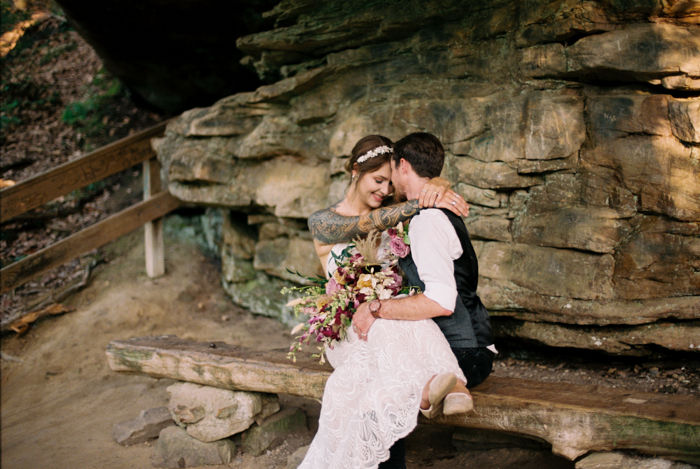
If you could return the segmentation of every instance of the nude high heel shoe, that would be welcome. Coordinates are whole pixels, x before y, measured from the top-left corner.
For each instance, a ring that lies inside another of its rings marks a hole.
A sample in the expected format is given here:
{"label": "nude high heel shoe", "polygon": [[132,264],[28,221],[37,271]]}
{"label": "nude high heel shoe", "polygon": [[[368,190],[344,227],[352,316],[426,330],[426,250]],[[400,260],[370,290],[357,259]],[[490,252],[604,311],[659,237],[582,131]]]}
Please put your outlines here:
{"label": "nude high heel shoe", "polygon": [[451,415],[465,413],[473,410],[473,400],[470,394],[459,392],[451,393],[446,396],[443,403],[443,415]]}
{"label": "nude high heel shoe", "polygon": [[443,407],[443,400],[453,388],[457,382],[457,379],[454,373],[443,373],[435,376],[431,382],[429,388],[429,396],[428,398],[430,406],[428,409],[420,409],[421,413],[427,418],[433,418],[439,414]]}

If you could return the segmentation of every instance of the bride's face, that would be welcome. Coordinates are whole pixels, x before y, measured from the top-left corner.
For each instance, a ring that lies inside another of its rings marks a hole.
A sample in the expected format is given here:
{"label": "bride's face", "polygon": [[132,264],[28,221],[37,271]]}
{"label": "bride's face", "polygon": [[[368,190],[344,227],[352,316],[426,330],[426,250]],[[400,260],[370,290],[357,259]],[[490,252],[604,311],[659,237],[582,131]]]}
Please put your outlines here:
{"label": "bride's face", "polygon": [[356,189],[356,194],[364,204],[373,209],[380,207],[383,201],[393,190],[391,183],[391,166],[389,160],[376,170],[372,172],[365,173],[357,182]]}

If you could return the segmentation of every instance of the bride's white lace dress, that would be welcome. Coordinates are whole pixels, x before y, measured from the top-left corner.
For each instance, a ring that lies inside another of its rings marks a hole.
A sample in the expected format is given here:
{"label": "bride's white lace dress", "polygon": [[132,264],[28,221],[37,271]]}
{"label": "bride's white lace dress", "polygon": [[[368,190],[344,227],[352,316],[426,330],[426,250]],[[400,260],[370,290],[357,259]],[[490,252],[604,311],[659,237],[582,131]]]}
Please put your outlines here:
{"label": "bride's white lace dress", "polygon": [[[438,373],[452,372],[464,382],[464,376],[443,334],[433,320],[407,321],[377,319],[371,326],[366,343],[350,327],[346,338],[327,353],[328,360],[335,369],[325,386],[318,431],[299,469],[374,468],[389,458],[389,450],[396,441],[408,435],[416,427],[422,391],[429,379]],[[333,272],[336,268],[332,254],[329,258],[328,272]],[[336,244],[332,251],[338,254],[345,248],[346,244]],[[382,249],[387,249],[386,236],[383,236]]]}

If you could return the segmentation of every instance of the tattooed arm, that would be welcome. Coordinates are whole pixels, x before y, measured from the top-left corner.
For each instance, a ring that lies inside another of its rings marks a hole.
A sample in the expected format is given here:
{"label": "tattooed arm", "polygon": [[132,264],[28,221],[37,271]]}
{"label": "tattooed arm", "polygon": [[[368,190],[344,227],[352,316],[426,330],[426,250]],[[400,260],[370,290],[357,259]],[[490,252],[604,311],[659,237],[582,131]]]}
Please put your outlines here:
{"label": "tattooed arm", "polygon": [[315,240],[325,244],[331,244],[350,241],[356,237],[366,235],[373,230],[383,231],[396,225],[401,221],[407,220],[418,212],[419,204],[417,199],[406,202],[377,209],[365,215],[359,216],[346,216],[340,215],[334,211],[337,205],[315,212],[309,217],[308,222],[311,233]]}

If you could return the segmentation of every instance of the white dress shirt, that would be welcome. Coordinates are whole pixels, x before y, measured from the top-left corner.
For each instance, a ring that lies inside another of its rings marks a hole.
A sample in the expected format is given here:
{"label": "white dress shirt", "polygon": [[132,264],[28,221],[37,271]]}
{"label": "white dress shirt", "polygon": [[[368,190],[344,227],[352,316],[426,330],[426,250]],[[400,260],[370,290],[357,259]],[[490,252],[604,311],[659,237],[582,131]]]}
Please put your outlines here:
{"label": "white dress shirt", "polygon": [[453,261],[461,257],[463,250],[461,244],[453,226],[446,215],[442,211],[435,209],[424,209],[412,219],[409,225],[409,235],[411,251],[420,278],[425,284],[424,295],[436,302],[445,309],[454,311],[458,292],[454,275],[454,266]]}

